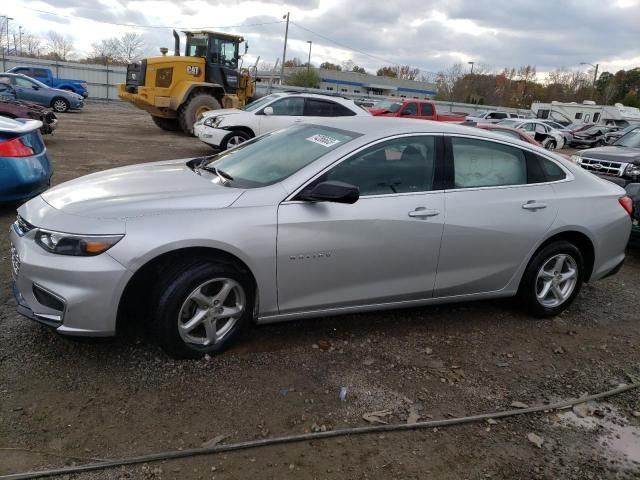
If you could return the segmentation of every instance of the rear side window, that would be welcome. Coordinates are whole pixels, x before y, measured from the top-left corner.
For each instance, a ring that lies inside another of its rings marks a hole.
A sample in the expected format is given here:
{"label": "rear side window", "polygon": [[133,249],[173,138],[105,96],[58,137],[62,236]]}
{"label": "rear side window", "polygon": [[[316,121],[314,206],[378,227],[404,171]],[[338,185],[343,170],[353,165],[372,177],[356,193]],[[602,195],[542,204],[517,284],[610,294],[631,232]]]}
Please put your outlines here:
{"label": "rear side window", "polygon": [[452,137],[454,172],[454,182],[455,188],[465,188],[498,186],[521,185],[527,183],[527,165],[525,153],[517,148],[493,142],[468,138]]}
{"label": "rear side window", "polygon": [[352,116],[356,113],[341,105],[331,101],[327,101],[309,98],[305,99],[305,116],[335,117],[336,116]]}
{"label": "rear side window", "polygon": [[421,115],[424,116],[432,116],[434,115],[433,110],[433,105],[429,103],[422,103],[420,109],[421,107]]}
{"label": "rear side window", "polygon": [[528,152],[528,183],[532,184],[535,183],[540,183],[558,181],[566,178],[566,173],[555,163],[541,156]]}

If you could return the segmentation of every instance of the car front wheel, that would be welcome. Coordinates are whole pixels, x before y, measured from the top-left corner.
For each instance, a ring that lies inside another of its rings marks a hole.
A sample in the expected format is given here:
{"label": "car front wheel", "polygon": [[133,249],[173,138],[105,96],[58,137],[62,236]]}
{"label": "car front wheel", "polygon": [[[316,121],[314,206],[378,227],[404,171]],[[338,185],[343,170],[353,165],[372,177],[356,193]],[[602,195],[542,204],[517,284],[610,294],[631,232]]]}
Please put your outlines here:
{"label": "car front wheel", "polygon": [[237,146],[251,138],[250,135],[243,131],[233,131],[224,138],[221,144],[221,150],[226,150]]}
{"label": "car front wheel", "polygon": [[584,275],[584,262],[583,257],[579,249],[571,243],[566,241],[558,241],[548,245],[536,253],[530,262],[523,277],[519,291],[519,296],[527,311],[535,317],[551,317],[559,314],[571,304],[580,291]]}
{"label": "car front wheel", "polygon": [[227,263],[218,263],[212,260],[200,259],[190,262],[185,262],[167,270],[163,278],[156,287],[153,303],[155,310],[155,328],[160,345],[167,354],[175,358],[200,358],[206,354],[215,354],[227,347],[251,319],[253,313],[254,291],[251,280],[246,275]]}
{"label": "car front wheel", "polygon": [[67,112],[70,108],[70,104],[66,99],[58,97],[59,98],[55,98],[52,100],[51,107],[57,112],[62,113]]}

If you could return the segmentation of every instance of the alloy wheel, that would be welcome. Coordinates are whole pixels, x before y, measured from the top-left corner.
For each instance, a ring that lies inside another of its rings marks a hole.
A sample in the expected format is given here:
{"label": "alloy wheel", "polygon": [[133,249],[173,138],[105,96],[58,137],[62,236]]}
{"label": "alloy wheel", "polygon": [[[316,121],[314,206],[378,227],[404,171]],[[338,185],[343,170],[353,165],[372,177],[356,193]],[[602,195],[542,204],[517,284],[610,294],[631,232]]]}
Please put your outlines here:
{"label": "alloy wheel", "polygon": [[178,330],[181,338],[186,343],[202,346],[210,346],[222,341],[233,329],[236,324],[242,317],[246,307],[246,296],[244,290],[240,284],[231,278],[216,278],[203,283],[191,292],[183,303],[178,316]]}
{"label": "alloy wheel", "polygon": [[59,99],[54,102],[53,105],[54,110],[58,112],[65,112],[67,109],[67,105],[65,101]]}
{"label": "alloy wheel", "polygon": [[578,269],[577,264],[574,258],[567,254],[557,254],[548,259],[542,266],[537,274],[536,285],[536,296],[539,303],[543,306],[549,308],[554,308],[566,302],[571,296],[576,286],[578,277]]}
{"label": "alloy wheel", "polygon": [[235,135],[230,137],[227,141],[227,147],[229,148],[234,147],[243,143],[247,140],[241,136]]}

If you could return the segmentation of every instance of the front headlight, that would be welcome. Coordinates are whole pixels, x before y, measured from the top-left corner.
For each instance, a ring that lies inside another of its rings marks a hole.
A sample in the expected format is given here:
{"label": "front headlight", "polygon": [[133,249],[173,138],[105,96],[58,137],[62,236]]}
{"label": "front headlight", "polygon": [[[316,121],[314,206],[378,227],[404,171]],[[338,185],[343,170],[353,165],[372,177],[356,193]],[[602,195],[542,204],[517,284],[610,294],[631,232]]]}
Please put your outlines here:
{"label": "front headlight", "polygon": [[581,156],[577,155],[571,155],[570,159],[571,159],[572,162],[579,164],[581,164],[582,160]]}
{"label": "front headlight", "polygon": [[625,170],[625,175],[632,176],[640,176],[640,165],[634,164],[628,164]]}
{"label": "front headlight", "polygon": [[35,235],[35,240],[37,244],[45,250],[51,253],[63,255],[80,256],[93,256],[98,255],[106,251],[120,241],[124,235],[78,235],[38,229]]}
{"label": "front headlight", "polygon": [[203,123],[204,123],[204,125],[209,127],[216,128],[218,127],[222,120],[222,116],[213,116],[205,119]]}

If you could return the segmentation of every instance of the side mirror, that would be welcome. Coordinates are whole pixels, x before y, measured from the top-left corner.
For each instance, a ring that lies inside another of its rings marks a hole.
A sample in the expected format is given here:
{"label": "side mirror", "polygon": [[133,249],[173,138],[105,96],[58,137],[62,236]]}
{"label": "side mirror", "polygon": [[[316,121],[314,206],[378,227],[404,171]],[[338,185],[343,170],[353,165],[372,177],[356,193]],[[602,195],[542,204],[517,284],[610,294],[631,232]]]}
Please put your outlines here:
{"label": "side mirror", "polygon": [[269,116],[274,114],[274,112],[273,108],[269,106],[269,107],[264,108],[263,113],[265,115]]}
{"label": "side mirror", "polygon": [[39,86],[34,84],[33,86],[32,84],[32,89],[35,90],[39,90],[40,88]]}
{"label": "side mirror", "polygon": [[413,112],[410,111],[406,109],[401,112],[402,117],[403,116],[408,115],[413,115]]}
{"label": "side mirror", "polygon": [[353,185],[338,181],[326,181],[320,183],[301,192],[297,198],[300,200],[312,202],[329,202],[349,204],[354,204],[359,198],[359,188]]}

